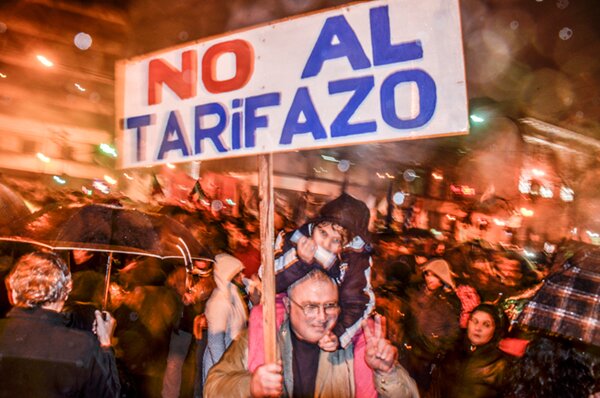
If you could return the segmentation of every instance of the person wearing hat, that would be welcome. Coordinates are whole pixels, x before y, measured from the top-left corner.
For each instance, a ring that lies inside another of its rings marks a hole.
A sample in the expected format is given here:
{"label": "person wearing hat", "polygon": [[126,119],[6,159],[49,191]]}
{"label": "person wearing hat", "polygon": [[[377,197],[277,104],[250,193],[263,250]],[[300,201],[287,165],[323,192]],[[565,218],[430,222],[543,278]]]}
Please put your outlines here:
{"label": "person wearing hat", "polygon": [[432,259],[421,267],[424,283],[407,291],[407,302],[404,323],[403,363],[418,385],[422,396],[427,396],[431,382],[432,371],[437,367],[447,352],[453,349],[460,336],[460,330],[459,321],[461,309],[460,301],[455,293],[456,283],[448,262],[442,259]]}
{"label": "person wearing hat", "polygon": [[203,380],[205,380],[210,368],[220,360],[223,354],[232,342],[246,327],[248,319],[248,310],[234,281],[237,277],[240,281],[244,266],[241,261],[231,255],[223,253],[215,256],[214,275],[216,287],[213,291],[206,305],[205,315],[208,326],[208,339],[203,361]]}
{"label": "person wearing hat", "polygon": [[471,313],[463,342],[448,356],[440,367],[439,380],[440,389],[447,398],[494,398],[502,396],[505,384],[505,375],[507,367],[511,361],[511,357],[498,348],[499,343],[507,331],[507,320],[501,309],[491,304],[480,304]]}
{"label": "person wearing hat", "polygon": [[280,233],[276,241],[275,258],[276,288],[277,293],[284,293],[287,288],[314,269],[322,269],[339,284],[341,314],[337,323],[331,332],[323,337],[319,344],[322,349],[333,352],[339,347],[346,348],[356,333],[360,330],[361,321],[367,317],[373,309],[375,302],[371,284],[371,267],[370,246],[367,242],[370,212],[365,203],[344,192],[342,195],[324,205],[320,211],[318,217],[294,231],[287,233]]}

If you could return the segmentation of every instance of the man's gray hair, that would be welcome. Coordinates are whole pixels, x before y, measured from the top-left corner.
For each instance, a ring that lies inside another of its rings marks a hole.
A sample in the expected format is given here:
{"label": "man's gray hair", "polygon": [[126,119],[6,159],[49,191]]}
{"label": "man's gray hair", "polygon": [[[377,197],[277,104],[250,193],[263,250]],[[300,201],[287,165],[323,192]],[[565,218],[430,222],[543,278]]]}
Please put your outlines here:
{"label": "man's gray hair", "polygon": [[332,284],[337,289],[338,287],[336,282],[323,270],[318,268],[314,268],[308,273],[304,276],[296,281],[288,287],[287,292],[288,297],[292,297],[292,292],[296,286],[306,281],[320,281]]}
{"label": "man's gray hair", "polygon": [[13,298],[15,306],[32,308],[65,300],[72,289],[71,274],[64,260],[54,253],[42,252],[34,252],[23,256],[18,260],[13,269],[6,280],[7,286],[13,293],[11,297]]}

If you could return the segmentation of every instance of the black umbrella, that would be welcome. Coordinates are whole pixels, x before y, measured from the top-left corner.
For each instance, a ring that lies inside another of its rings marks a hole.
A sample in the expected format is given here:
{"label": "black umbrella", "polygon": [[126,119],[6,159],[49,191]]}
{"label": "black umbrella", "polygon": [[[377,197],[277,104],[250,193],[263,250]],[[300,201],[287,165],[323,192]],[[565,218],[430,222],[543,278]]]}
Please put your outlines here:
{"label": "black umbrella", "polygon": [[[5,240],[37,244],[55,250],[82,250],[110,253],[106,271],[106,292],[108,292],[113,253],[120,253],[155,257],[161,259],[184,259],[187,268],[191,271],[193,260],[213,261],[211,252],[190,233],[185,226],[167,216],[143,212],[114,205],[99,204],[58,205],[35,213],[18,228],[13,235],[0,237],[0,240]],[[105,305],[107,300],[107,294],[105,294]]]}
{"label": "black umbrella", "polygon": [[6,186],[0,183],[0,231],[9,232],[15,224],[17,220],[27,217],[31,214],[22,197]]}
{"label": "black umbrella", "polygon": [[82,250],[150,256],[163,259],[174,258],[210,259],[212,256],[208,249],[189,232],[186,227],[170,217],[158,214],[148,213],[113,205],[99,204],[75,205],[60,205],[38,211],[25,220],[20,226],[14,229],[12,235],[0,237],[3,240],[20,241],[42,245],[54,250]]}

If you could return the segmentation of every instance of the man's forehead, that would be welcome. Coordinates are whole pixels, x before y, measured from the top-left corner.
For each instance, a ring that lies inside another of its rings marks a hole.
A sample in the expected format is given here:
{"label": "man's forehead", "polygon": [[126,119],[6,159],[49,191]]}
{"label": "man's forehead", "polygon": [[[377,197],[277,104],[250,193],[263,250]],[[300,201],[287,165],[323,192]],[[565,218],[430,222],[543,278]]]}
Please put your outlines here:
{"label": "man's forehead", "polygon": [[332,280],[316,279],[308,279],[301,282],[292,289],[291,294],[292,298],[300,298],[314,303],[325,302],[330,302],[333,296],[337,301],[337,285]]}

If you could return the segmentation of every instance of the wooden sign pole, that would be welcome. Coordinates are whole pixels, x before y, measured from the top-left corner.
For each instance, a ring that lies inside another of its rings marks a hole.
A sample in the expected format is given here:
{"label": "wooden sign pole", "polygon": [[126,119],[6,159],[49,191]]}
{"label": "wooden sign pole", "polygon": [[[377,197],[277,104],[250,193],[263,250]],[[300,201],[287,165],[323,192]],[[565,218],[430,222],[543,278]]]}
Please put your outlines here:
{"label": "wooden sign pole", "polygon": [[263,269],[262,281],[263,287],[262,298],[265,363],[275,363],[277,359],[276,332],[275,283],[274,258],[273,252],[274,236],[274,209],[273,172],[273,154],[267,154],[259,155],[259,184],[260,214],[261,258]]}

